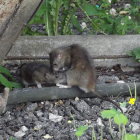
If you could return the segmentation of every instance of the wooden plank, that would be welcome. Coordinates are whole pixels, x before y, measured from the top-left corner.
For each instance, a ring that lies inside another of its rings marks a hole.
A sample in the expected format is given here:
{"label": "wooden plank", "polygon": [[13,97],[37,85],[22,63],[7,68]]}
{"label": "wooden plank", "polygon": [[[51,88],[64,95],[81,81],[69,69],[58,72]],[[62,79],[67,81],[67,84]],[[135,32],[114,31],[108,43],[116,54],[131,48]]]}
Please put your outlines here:
{"label": "wooden plank", "polygon": [[9,0],[11,1],[7,0],[1,0],[0,3],[0,36],[1,36],[6,28],[7,25],[10,19],[14,13],[18,8],[20,4],[20,0]]}
{"label": "wooden plank", "polygon": [[[95,97],[94,95],[89,93],[88,95],[86,92],[86,94],[80,90],[76,88],[62,89],[63,88],[53,87],[46,87],[42,88],[27,88],[20,90],[17,89],[11,92],[10,91],[8,102],[8,104],[14,104],[26,102],[37,101],[51,100],[60,99],[68,99],[77,97],[81,98],[90,97]],[[97,84],[97,92],[100,92],[100,95],[105,96],[123,96],[127,95],[130,96],[130,95],[128,88],[128,84],[131,88],[133,93],[134,93],[134,84],[132,83],[120,83],[122,84],[117,83],[115,83],[110,84]],[[140,83],[136,83],[137,90],[137,94],[140,95]]]}
{"label": "wooden plank", "polygon": [[52,49],[60,46],[69,45],[73,43],[77,43],[80,44],[88,50],[90,54],[95,60],[95,64],[98,66],[111,66],[116,64],[120,64],[123,66],[127,66],[125,65],[132,66],[136,66],[140,63],[136,63],[132,58],[128,58],[128,52],[133,49],[140,46],[140,35],[126,35],[122,36],[116,35],[88,35],[84,36],[76,35],[68,35],[66,36],[54,36],[50,37],[44,36],[20,36],[9,53],[8,56],[13,57],[20,57],[18,56],[25,57],[29,57],[33,56],[34,58],[37,57],[44,57],[48,58],[48,54]]}
{"label": "wooden plank", "polygon": [[22,0],[19,8],[18,9],[11,18],[9,22],[6,26],[6,28],[2,35],[1,34],[0,41],[0,62],[2,62],[2,61],[7,53],[8,53],[11,47],[17,38],[20,32],[24,25],[25,24],[27,23],[30,18],[36,10],[42,1],[43,0],[33,0],[35,1],[29,0]]}

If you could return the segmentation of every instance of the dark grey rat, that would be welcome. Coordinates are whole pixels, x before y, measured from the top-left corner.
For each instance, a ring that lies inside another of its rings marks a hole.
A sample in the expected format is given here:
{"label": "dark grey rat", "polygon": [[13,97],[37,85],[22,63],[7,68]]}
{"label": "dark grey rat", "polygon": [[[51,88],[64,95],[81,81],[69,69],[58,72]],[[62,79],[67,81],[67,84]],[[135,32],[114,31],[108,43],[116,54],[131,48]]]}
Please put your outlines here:
{"label": "dark grey rat", "polygon": [[50,69],[49,65],[43,63],[37,62],[32,62],[28,63],[21,65],[20,70],[20,75],[22,82],[25,86],[26,87],[30,86],[28,85],[36,84],[38,88],[41,88],[42,86],[42,84],[54,85],[56,82],[57,84],[57,81],[58,77],[61,82],[61,80],[63,75],[58,74],[60,75],[58,76],[57,74],[57,76],[53,74],[50,70]]}
{"label": "dark grey rat", "polygon": [[[86,93],[90,93],[91,92],[101,99],[108,101],[112,103],[116,106],[123,112],[119,105],[117,103],[110,99],[106,97],[103,97],[99,94],[101,93],[96,92],[96,71],[93,63],[86,49],[77,44],[73,44],[73,45],[61,47],[55,49],[50,52],[50,62],[51,70],[55,73],[60,72],[64,72],[64,73],[66,76],[66,82],[68,87],[76,86],[78,87]],[[60,85],[62,84],[58,82],[58,84],[57,85],[63,88],[66,85]]]}

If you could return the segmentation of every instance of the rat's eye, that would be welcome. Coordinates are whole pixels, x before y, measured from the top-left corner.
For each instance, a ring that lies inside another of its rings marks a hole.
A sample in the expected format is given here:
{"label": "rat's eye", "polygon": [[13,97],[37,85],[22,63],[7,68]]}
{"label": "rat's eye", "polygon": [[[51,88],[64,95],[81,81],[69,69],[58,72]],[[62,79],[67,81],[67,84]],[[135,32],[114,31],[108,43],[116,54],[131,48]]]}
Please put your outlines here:
{"label": "rat's eye", "polygon": [[53,66],[57,66],[57,64],[53,64]]}

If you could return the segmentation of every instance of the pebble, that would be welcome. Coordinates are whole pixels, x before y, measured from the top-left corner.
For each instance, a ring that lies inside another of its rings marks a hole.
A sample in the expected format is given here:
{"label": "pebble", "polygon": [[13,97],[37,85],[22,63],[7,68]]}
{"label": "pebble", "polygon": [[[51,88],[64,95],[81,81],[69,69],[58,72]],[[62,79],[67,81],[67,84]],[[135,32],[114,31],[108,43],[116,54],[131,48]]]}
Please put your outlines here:
{"label": "pebble", "polygon": [[48,139],[52,139],[54,137],[49,135],[49,134],[47,134],[43,136],[43,138]]}
{"label": "pebble", "polygon": [[17,138],[22,138],[26,133],[20,130],[20,131],[17,132],[13,135]]}
{"label": "pebble", "polygon": [[63,117],[61,116],[50,113],[49,114],[49,120],[50,120],[56,123],[57,122],[58,122],[62,121]]}
{"label": "pebble", "polygon": [[105,76],[99,76],[97,80],[98,80],[99,83],[110,83],[119,81],[119,78],[118,77],[113,75],[111,76],[103,75]]}
{"label": "pebble", "polygon": [[136,123],[132,122],[131,124],[130,122],[130,127],[131,127],[133,132],[138,134],[139,132],[140,134],[140,124],[138,123]]}
{"label": "pebble", "polygon": [[31,112],[36,111],[34,110],[38,107],[37,103],[33,103],[29,105],[28,105],[26,110],[29,112]]}
{"label": "pebble", "polygon": [[24,132],[28,131],[28,128],[26,126],[22,126],[20,130]]}
{"label": "pebble", "polygon": [[43,113],[40,109],[39,111],[36,111],[37,116],[40,117],[44,114]]}
{"label": "pebble", "polygon": [[98,117],[97,122],[98,125],[103,127],[104,126],[100,117],[99,119]]}
{"label": "pebble", "polygon": [[86,113],[84,112],[89,113],[90,112],[90,108],[88,104],[83,100],[82,100],[80,101],[76,104],[76,106],[77,110],[81,112],[83,112]]}

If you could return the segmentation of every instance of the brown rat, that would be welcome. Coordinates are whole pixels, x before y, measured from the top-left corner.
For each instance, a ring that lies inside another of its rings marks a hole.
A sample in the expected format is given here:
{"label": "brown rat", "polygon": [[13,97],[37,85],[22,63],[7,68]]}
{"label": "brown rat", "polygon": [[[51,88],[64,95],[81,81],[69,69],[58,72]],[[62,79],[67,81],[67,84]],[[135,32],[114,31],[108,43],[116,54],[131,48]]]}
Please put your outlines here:
{"label": "brown rat", "polygon": [[[77,86],[82,90],[87,93],[91,92],[95,94],[98,97],[104,100],[108,101],[112,103],[116,106],[123,112],[119,105],[117,103],[106,97],[102,97],[100,94],[95,91],[96,85],[96,75],[95,68],[87,51],[82,47],[77,44],[74,44],[67,47],[60,47],[55,49],[50,52],[50,62],[51,70],[55,73],[59,72],[60,71],[65,73],[66,75],[66,82],[68,86],[68,87]],[[61,87],[61,83],[56,84]]]}
{"label": "brown rat", "polygon": [[55,83],[55,78],[56,80],[55,74],[54,76],[52,72],[51,74],[50,67],[47,65],[42,63],[36,62],[29,62],[31,63],[23,64],[20,68],[20,75],[22,82],[25,86],[26,87],[27,87],[32,84],[36,84],[38,88],[41,88],[43,83]]}
{"label": "brown rat", "polygon": [[5,112],[8,98],[10,89],[6,87],[5,89],[4,87],[4,91],[2,96],[0,96],[0,114],[3,114]]}

